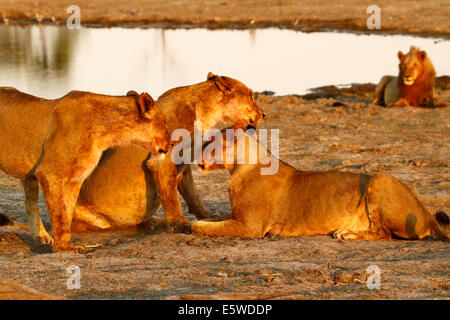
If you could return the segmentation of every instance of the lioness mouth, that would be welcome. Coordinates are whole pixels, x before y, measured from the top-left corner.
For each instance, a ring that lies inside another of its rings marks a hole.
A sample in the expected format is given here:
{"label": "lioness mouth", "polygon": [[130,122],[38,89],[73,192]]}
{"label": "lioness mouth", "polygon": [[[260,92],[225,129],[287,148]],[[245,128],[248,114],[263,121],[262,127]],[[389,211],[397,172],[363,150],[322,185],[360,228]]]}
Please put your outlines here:
{"label": "lioness mouth", "polygon": [[404,79],[403,81],[405,85],[409,85],[408,86],[413,84],[415,82],[412,80]]}
{"label": "lioness mouth", "polygon": [[157,157],[158,157],[158,160],[164,160],[166,158],[166,154],[164,153],[159,153]]}
{"label": "lioness mouth", "polygon": [[158,151],[158,159],[160,160],[164,160],[166,156],[166,152],[164,150],[160,149]]}
{"label": "lioness mouth", "polygon": [[248,125],[246,129],[248,130],[251,129],[256,130],[256,128],[252,125]]}

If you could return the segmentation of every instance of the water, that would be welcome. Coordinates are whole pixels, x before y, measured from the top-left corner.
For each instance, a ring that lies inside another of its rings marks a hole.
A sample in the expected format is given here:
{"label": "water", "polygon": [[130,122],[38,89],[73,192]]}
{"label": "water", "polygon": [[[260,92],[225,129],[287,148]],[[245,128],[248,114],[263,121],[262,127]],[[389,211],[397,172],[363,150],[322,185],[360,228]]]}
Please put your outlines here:
{"label": "water", "polygon": [[314,87],[331,84],[343,84],[369,82],[376,82],[385,74],[396,74],[398,69],[397,50],[407,52],[412,44],[427,51],[439,75],[450,74],[450,41],[439,39],[402,36],[361,35],[329,32],[307,33],[282,29],[228,30],[185,29],[166,30],[160,29],[114,28],[85,28],[78,30],[70,30],[64,27],[31,25],[33,26],[0,26],[0,86],[11,86],[32,94],[49,98],[59,97],[71,90],[84,90],[107,94],[125,94],[128,90],[147,91],[154,97],[173,87],[204,81],[209,71],[239,79],[256,91],[270,90],[280,94],[301,94]]}

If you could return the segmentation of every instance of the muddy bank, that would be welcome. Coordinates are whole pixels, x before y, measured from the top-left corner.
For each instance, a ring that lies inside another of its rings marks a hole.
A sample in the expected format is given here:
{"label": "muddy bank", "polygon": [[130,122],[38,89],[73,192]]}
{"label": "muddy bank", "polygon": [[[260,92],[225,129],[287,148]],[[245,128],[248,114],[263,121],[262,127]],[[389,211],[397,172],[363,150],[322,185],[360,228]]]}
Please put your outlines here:
{"label": "muddy bank", "polygon": [[[80,0],[75,3],[81,8],[81,20],[84,25],[114,26],[118,25],[131,26],[187,27],[198,26],[212,28],[245,28],[278,27],[300,30],[309,32],[331,30],[353,31],[373,33],[399,33],[450,38],[450,11],[447,0],[432,1],[410,0],[401,0],[390,3],[384,2],[379,5],[381,9],[381,30],[367,30],[366,20],[369,16],[366,11],[372,1],[344,0],[337,3],[324,0],[307,1],[279,0],[226,0],[222,1],[208,0],[167,1],[163,0],[148,1],[144,0]],[[43,1],[11,0],[0,0],[0,19],[7,23],[22,22],[38,22],[64,24],[69,15],[65,9],[74,3],[70,0]]]}
{"label": "muddy bank", "polygon": [[[32,239],[28,228],[16,228],[8,226],[0,228],[0,278],[11,280],[46,294],[72,299],[194,299],[236,298],[241,299],[433,299],[450,298],[450,283],[448,279],[450,264],[450,243],[428,239],[420,241],[368,241],[336,240],[326,236],[287,238],[276,237],[248,240],[225,238],[202,237],[186,234],[152,233],[147,230],[131,230],[73,235],[75,244],[90,245],[85,255],[51,253],[49,246],[37,244]],[[301,170],[337,170],[368,173],[387,172],[407,184],[431,213],[440,210],[450,212],[450,177],[449,136],[450,107],[435,109],[409,107],[390,109],[370,105],[373,95],[373,84],[355,84],[348,88],[326,87],[317,89],[305,96],[272,96],[259,93],[257,101],[267,114],[262,127],[280,129],[280,158]],[[229,199],[227,191],[228,172],[222,170],[204,173],[195,168],[194,178],[207,208],[218,215],[229,213]],[[19,181],[0,172],[0,212],[17,221],[25,221],[24,195]],[[81,271],[81,289],[67,290],[67,268],[71,265],[79,266]],[[377,265],[381,272],[381,289],[369,290],[366,284],[369,265]],[[442,102],[450,103],[449,77],[438,80],[437,96]],[[48,215],[41,197],[39,204],[46,227],[50,230]],[[183,213],[191,219],[186,207],[183,202]]]}

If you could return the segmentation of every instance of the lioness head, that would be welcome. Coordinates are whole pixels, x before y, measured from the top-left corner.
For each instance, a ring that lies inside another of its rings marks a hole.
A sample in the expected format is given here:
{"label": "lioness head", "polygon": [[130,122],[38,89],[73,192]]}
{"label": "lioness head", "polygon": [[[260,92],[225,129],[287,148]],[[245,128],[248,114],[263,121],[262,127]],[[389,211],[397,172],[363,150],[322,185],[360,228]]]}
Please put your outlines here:
{"label": "lioness head", "polygon": [[401,79],[404,84],[408,86],[413,85],[415,81],[419,78],[423,71],[424,67],[424,63],[427,58],[427,54],[425,51],[421,51],[417,48],[411,47],[410,51],[406,55],[401,51],[398,52],[398,57],[400,61],[399,68],[399,79]]}
{"label": "lioness head", "polygon": [[204,131],[215,128],[220,130],[231,126],[243,128],[252,127],[256,128],[259,123],[264,116],[264,112],[260,109],[255,100],[252,90],[239,81],[225,76],[219,76],[209,73],[207,77],[207,82],[210,83],[209,90],[206,100],[200,102],[201,107],[196,112],[197,120],[202,121]]}
{"label": "lioness head", "polygon": [[448,215],[444,212],[437,212],[433,217],[435,221],[432,225],[432,234],[437,238],[443,240],[449,240],[450,238],[450,219]]}
{"label": "lioness head", "polygon": [[222,135],[217,139],[214,137],[212,137],[211,141],[204,144],[202,150],[202,155],[201,159],[197,165],[204,171],[208,171],[218,169],[225,169],[223,168],[231,169],[234,164],[234,160],[232,164],[227,164],[226,154],[228,149],[234,148],[234,142],[236,139],[235,135],[229,136],[226,135],[226,130],[222,130]]}
{"label": "lioness head", "polygon": [[210,142],[205,143],[203,147],[201,160],[198,164],[203,171],[208,171],[218,169],[224,169],[232,170],[236,164],[256,164],[261,156],[266,149],[258,150],[262,147],[259,146],[255,131],[251,130],[243,131],[241,128],[236,130],[222,130],[221,135],[217,137],[213,137]]}
{"label": "lioness head", "polygon": [[139,119],[137,127],[133,131],[133,142],[138,144],[149,150],[151,152],[155,154],[164,155],[169,151],[171,143],[170,136],[166,124],[166,119],[162,112],[160,111],[152,97],[147,93],[138,94],[134,91],[129,91],[126,96],[133,96],[139,112]]}

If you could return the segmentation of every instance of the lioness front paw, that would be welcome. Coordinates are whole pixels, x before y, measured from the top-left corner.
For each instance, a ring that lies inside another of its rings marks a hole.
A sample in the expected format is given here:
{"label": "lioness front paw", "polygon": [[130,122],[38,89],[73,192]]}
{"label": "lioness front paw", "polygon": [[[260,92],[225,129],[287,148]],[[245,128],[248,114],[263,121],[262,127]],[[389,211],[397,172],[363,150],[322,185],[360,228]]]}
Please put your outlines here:
{"label": "lioness front paw", "polygon": [[38,239],[41,244],[53,244],[54,242],[54,240],[50,235],[46,234],[47,235],[42,235],[37,237],[37,241]]}
{"label": "lioness front paw", "polygon": [[189,220],[183,217],[180,220],[168,223],[168,231],[172,233],[191,233],[191,224]]}
{"label": "lioness front paw", "polygon": [[205,225],[204,221],[196,221],[191,224],[191,230],[193,234],[203,235],[207,235],[205,231]]}

